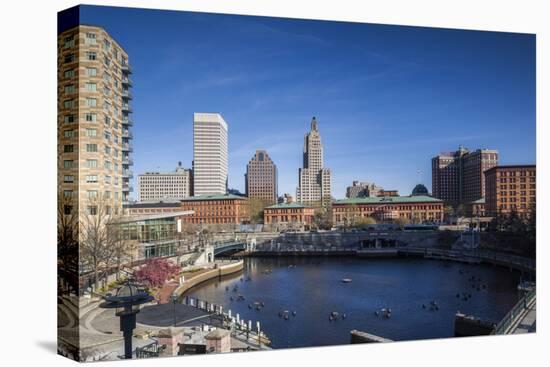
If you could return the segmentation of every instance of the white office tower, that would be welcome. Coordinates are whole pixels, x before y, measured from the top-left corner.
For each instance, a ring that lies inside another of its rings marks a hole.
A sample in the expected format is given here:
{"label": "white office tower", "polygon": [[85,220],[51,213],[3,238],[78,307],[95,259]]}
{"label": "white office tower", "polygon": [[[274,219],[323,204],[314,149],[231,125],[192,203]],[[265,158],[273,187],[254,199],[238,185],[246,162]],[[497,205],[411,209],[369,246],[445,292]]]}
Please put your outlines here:
{"label": "white office tower", "polygon": [[299,185],[296,192],[296,201],[303,203],[308,203],[313,204],[320,203],[324,206],[329,205],[331,198],[331,171],[327,168],[323,168],[323,149],[316,119],[314,116],[311,123],[311,131],[305,135],[304,141],[303,164],[303,168],[299,168]]}
{"label": "white office tower", "polygon": [[228,129],[227,124],[221,115],[216,113],[194,113],[193,144],[193,191],[195,196],[210,194],[226,194],[227,190],[228,166]]}

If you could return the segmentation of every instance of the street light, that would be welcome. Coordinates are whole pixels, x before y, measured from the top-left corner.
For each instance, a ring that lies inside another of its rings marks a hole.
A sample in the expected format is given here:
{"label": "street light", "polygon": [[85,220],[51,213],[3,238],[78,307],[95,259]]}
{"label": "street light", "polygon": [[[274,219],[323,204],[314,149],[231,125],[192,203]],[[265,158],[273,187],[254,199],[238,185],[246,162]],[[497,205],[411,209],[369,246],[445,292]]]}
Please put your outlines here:
{"label": "street light", "polygon": [[177,323],[176,318],[176,304],[178,300],[178,295],[177,297],[176,293],[172,293],[170,297],[171,300],[173,304],[173,314],[174,326],[175,328]]}
{"label": "street light", "polygon": [[136,284],[128,280],[126,283],[118,288],[115,296],[109,293],[103,297],[104,302],[100,304],[101,308],[116,308],[116,314],[120,319],[120,329],[123,333],[124,339],[124,351],[125,359],[132,359],[132,332],[136,325],[136,315],[140,310],[140,305],[151,301],[155,299]]}

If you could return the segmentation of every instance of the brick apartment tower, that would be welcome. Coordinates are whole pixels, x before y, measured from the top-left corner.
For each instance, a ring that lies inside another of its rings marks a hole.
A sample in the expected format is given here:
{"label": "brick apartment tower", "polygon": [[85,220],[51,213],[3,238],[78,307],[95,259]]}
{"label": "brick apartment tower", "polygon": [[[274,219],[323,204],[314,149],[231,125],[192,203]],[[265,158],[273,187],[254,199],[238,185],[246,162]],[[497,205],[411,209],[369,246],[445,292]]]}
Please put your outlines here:
{"label": "brick apartment tower", "polygon": [[131,126],[129,102],[131,98],[130,90],[131,84],[129,77],[131,73],[126,52],[102,27],[79,25],[58,33],[58,194],[63,202],[65,212],[70,212],[94,214],[98,210],[97,203],[101,202],[107,212],[117,215],[122,214],[123,204],[129,200],[131,172]]}
{"label": "brick apartment tower", "polygon": [[245,175],[245,179],[246,195],[250,198],[258,198],[264,200],[269,203],[276,203],[278,194],[277,185],[277,168],[265,150],[257,150],[255,154],[247,165],[247,171]]}
{"label": "brick apartment tower", "polygon": [[498,150],[481,149],[471,152],[461,146],[456,152],[442,153],[432,159],[432,192],[433,196],[451,205],[466,204],[485,197],[485,177],[484,172],[498,164]]}

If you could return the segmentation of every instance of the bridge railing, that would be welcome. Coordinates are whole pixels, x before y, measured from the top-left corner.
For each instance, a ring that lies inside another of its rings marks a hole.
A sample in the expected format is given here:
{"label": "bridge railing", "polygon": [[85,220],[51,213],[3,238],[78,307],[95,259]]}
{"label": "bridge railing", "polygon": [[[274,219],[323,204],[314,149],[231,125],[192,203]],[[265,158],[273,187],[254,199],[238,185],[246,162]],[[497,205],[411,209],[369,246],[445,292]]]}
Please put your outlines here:
{"label": "bridge railing", "polygon": [[518,302],[505,316],[495,327],[494,331],[491,333],[497,335],[502,334],[506,334],[510,333],[512,326],[516,324],[523,315],[525,310],[530,307],[533,301],[536,301],[536,288],[530,291],[523,297]]}

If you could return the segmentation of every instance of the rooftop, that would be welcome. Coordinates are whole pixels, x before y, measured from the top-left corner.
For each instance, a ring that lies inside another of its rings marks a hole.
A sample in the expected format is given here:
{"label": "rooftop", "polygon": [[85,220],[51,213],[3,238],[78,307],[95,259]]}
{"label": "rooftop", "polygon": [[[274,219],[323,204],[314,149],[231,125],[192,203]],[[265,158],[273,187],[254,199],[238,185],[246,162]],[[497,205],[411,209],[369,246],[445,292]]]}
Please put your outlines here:
{"label": "rooftop", "polygon": [[309,208],[311,207],[300,203],[294,202],[292,203],[281,203],[269,206],[265,209],[283,209],[302,208]]}
{"label": "rooftop", "polygon": [[486,202],[484,197],[480,198],[480,199],[470,202],[470,204],[485,204],[485,202]]}
{"label": "rooftop", "polygon": [[536,168],[536,165],[534,164],[527,164],[523,165],[498,165],[486,170],[485,173],[493,170],[500,169],[519,169]]}
{"label": "rooftop", "polygon": [[166,213],[159,214],[139,215],[124,216],[115,220],[116,223],[120,224],[127,223],[131,223],[152,220],[170,218],[195,214],[193,210],[189,210],[187,211],[181,211]]}
{"label": "rooftop", "polygon": [[428,196],[424,196],[421,195],[417,196],[405,196],[383,197],[369,197],[338,200],[332,204],[348,205],[359,204],[375,204],[398,203],[441,203],[444,201]]}
{"label": "rooftop", "polygon": [[243,196],[240,196],[232,194],[214,194],[210,195],[204,195],[189,197],[181,200],[184,202],[191,201],[198,201],[219,200],[246,200],[247,198]]}
{"label": "rooftop", "polygon": [[158,201],[160,202],[144,202],[128,204],[126,207],[129,209],[150,208],[176,208],[181,207],[181,203],[178,199],[178,201],[168,202]]}

